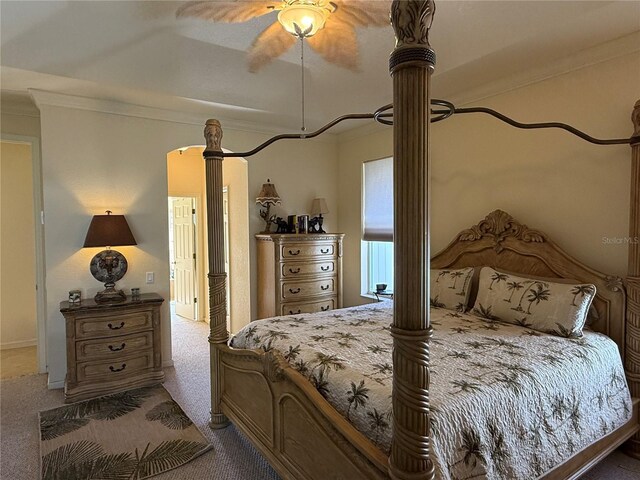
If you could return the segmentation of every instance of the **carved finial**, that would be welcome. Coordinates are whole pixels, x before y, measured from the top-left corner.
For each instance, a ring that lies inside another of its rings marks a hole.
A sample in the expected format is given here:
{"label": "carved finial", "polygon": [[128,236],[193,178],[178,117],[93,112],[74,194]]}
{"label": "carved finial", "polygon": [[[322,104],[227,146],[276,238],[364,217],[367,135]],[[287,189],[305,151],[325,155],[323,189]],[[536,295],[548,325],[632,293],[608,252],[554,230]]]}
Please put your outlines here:
{"label": "carved finial", "polygon": [[634,126],[634,130],[633,137],[640,136],[640,100],[638,100],[635,104],[633,112],[631,118]]}
{"label": "carved finial", "polygon": [[219,121],[214,119],[208,119],[206,123],[204,131],[204,135],[206,142],[206,151],[213,151],[217,152],[221,151],[222,130],[221,125]]}
{"label": "carved finial", "polygon": [[531,229],[525,225],[520,223],[507,213],[499,209],[492,212],[476,225],[461,232],[459,236],[459,241],[477,241],[483,238],[488,238],[493,241],[495,252],[500,253],[503,249],[502,242],[509,236],[528,243],[532,242],[541,243],[546,241],[544,234],[536,230]]}
{"label": "carved finial", "polygon": [[430,47],[428,39],[428,33],[433,21],[433,17],[435,10],[435,2],[432,0],[393,0],[390,15],[396,38],[396,48],[407,46],[421,46]]}

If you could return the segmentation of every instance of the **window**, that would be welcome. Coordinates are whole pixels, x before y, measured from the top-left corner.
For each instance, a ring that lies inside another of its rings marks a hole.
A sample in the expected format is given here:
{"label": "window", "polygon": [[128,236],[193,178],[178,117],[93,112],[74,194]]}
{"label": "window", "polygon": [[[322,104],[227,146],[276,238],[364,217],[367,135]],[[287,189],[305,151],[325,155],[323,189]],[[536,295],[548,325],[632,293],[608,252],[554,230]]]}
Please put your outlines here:
{"label": "window", "polygon": [[363,168],[363,207],[362,278],[362,293],[375,293],[377,284],[387,284],[386,291],[393,291],[393,158],[388,158],[365,162]]}

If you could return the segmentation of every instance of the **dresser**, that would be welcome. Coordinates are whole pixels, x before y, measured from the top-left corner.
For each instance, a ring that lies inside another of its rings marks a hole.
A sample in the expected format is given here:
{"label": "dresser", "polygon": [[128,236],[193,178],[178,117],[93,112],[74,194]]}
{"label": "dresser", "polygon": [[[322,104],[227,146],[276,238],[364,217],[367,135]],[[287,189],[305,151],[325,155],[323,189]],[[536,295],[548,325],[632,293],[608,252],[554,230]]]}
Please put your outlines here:
{"label": "dresser", "polygon": [[258,306],[258,318],[265,318],[275,316],[326,311],[342,307],[342,245],[344,234],[260,234],[256,236],[257,242]]}
{"label": "dresser", "polygon": [[100,304],[91,299],[83,300],[80,306],[61,301],[60,310],[65,319],[66,327],[67,375],[65,381],[65,401],[68,403],[158,383],[164,381],[164,373],[162,369],[161,338],[161,306],[164,300],[160,295],[148,293],[135,298],[128,296],[125,301],[115,304]]}

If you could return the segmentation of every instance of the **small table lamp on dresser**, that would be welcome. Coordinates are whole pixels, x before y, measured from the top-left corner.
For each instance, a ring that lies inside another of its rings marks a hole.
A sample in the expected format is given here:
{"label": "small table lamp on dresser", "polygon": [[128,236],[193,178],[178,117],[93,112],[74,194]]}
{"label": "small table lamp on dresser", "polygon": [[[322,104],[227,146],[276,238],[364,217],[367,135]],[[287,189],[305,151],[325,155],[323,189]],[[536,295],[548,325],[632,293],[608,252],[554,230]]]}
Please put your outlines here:
{"label": "small table lamp on dresser", "polygon": [[122,246],[137,245],[124,215],[111,215],[111,211],[107,210],[105,215],[95,215],[90,224],[83,247],[97,247],[106,248],[95,255],[90,262],[90,272],[97,280],[104,283],[105,289],[96,294],[95,301],[101,303],[111,303],[125,300],[126,296],[123,291],[115,289],[115,283],[123,277],[127,271],[128,265],[126,259],[120,252],[111,249],[112,246]]}
{"label": "small table lamp on dresser", "polygon": [[133,298],[129,296],[117,303],[99,303],[94,300],[84,300],[78,305],[61,302],[60,309],[65,318],[66,326],[67,374],[65,381],[65,402],[69,403],[77,401],[164,382],[164,373],[162,369],[161,336],[161,305],[165,299],[154,293],[147,293]]}

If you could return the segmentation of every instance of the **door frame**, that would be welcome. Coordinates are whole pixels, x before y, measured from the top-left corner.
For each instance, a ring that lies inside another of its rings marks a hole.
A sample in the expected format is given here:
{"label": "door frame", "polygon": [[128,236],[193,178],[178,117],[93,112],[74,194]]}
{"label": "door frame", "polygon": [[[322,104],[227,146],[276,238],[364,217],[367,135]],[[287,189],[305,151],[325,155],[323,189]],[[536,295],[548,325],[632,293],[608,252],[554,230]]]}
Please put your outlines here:
{"label": "door frame", "polygon": [[33,215],[35,229],[34,233],[35,241],[35,257],[36,269],[35,273],[36,287],[35,293],[36,301],[36,318],[38,373],[44,373],[48,372],[47,357],[46,292],[46,282],[44,236],[44,208],[42,178],[42,167],[40,145],[40,139],[37,137],[0,133],[0,140],[6,142],[30,145],[32,161],[32,179],[34,210]]}

